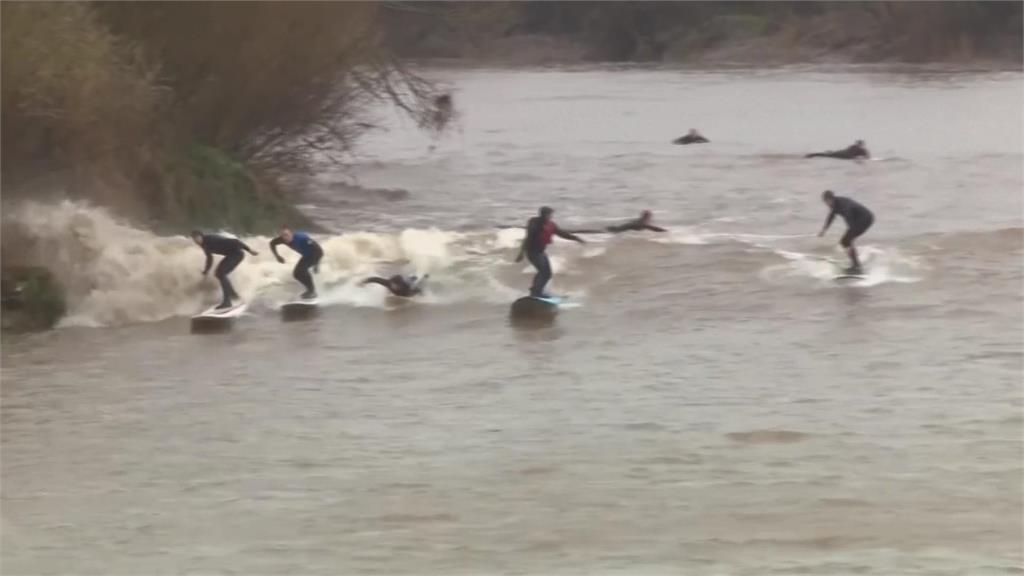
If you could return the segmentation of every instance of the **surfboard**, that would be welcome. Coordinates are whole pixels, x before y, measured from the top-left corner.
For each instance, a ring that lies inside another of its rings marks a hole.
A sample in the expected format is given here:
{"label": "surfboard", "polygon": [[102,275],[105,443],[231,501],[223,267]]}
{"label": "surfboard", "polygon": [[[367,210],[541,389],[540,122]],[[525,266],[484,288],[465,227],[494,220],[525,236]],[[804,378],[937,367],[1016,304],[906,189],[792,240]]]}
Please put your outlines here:
{"label": "surfboard", "polygon": [[558,296],[537,297],[526,296],[518,299],[511,305],[510,314],[513,318],[526,319],[549,319],[557,315],[560,305],[566,298]]}
{"label": "surfboard", "polygon": [[314,298],[310,299],[301,299],[285,303],[281,307],[281,311],[292,310],[311,309],[319,306],[319,302],[318,298]]}
{"label": "surfboard", "polygon": [[319,311],[319,301],[316,297],[312,299],[301,299],[285,303],[280,308],[283,320],[286,321],[301,320],[311,318],[317,315]]}
{"label": "surfboard", "polygon": [[229,330],[233,324],[233,320],[244,314],[248,305],[244,302],[239,302],[230,308],[218,310],[216,306],[210,308],[196,315],[191,318],[191,333],[210,333],[223,332]]}
{"label": "surfboard", "polygon": [[558,306],[564,302],[568,298],[561,296],[552,295],[545,297],[537,297],[529,296],[528,298],[549,304],[554,306]]}
{"label": "surfboard", "polygon": [[216,305],[192,317],[194,319],[219,319],[221,320],[234,318],[243,314],[247,308],[247,303],[243,302],[238,302],[231,307],[226,309],[218,309]]}
{"label": "surfboard", "polygon": [[862,280],[867,277],[863,274],[842,274],[834,277],[833,279],[838,281],[839,280]]}

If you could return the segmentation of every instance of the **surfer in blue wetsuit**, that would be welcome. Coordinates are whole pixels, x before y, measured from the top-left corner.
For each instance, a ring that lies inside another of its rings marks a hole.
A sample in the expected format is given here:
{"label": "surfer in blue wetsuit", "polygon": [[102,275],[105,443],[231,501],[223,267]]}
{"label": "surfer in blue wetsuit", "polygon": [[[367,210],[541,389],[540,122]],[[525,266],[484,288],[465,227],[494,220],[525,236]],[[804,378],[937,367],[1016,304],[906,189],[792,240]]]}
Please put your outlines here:
{"label": "surfer in blue wetsuit", "polygon": [[841,238],[840,245],[846,250],[851,262],[851,267],[845,270],[845,274],[862,274],[862,269],[854,243],[854,240],[866,232],[874,222],[873,213],[861,204],[847,197],[837,196],[830,190],[826,190],[822,195],[823,202],[829,206],[830,210],[824,225],[818,235],[819,237],[823,236],[837,215],[841,216],[847,224],[847,230]]}
{"label": "surfer in blue wetsuit", "polygon": [[309,271],[311,267],[315,271],[319,271],[319,263],[323,256],[323,251],[319,244],[315,241],[305,232],[293,232],[289,227],[282,227],[279,236],[270,241],[271,250],[278,262],[285,263],[284,258],[279,255],[276,248],[279,244],[284,244],[302,256],[293,269],[293,277],[302,284],[306,290],[299,298],[306,299],[311,299],[317,296],[312,277]]}
{"label": "surfer in blue wetsuit", "polygon": [[211,267],[214,254],[223,256],[215,271],[215,276],[221,285],[222,293],[222,302],[216,309],[226,309],[232,307],[232,299],[241,299],[234,289],[228,276],[244,258],[243,250],[255,256],[257,253],[250,248],[239,239],[217,234],[204,234],[198,230],[193,230],[190,235],[194,242],[203,249],[206,259],[203,275],[207,275]]}
{"label": "surfer in blue wetsuit", "polygon": [[561,230],[552,219],[553,209],[546,206],[539,209],[539,215],[530,219],[526,226],[526,234],[515,262],[520,262],[525,256],[537,271],[530,289],[530,295],[536,298],[545,298],[544,288],[551,278],[552,274],[549,260],[546,254],[546,248],[552,241],[555,236],[585,244],[583,239],[570,232]]}
{"label": "surfer in blue wetsuit", "polygon": [[422,284],[429,276],[418,277],[414,275],[407,277],[399,274],[395,274],[389,278],[377,277],[372,277],[368,278],[361,283],[362,285],[371,284],[377,284],[383,286],[389,290],[393,295],[403,297],[410,297],[418,295],[422,293]]}

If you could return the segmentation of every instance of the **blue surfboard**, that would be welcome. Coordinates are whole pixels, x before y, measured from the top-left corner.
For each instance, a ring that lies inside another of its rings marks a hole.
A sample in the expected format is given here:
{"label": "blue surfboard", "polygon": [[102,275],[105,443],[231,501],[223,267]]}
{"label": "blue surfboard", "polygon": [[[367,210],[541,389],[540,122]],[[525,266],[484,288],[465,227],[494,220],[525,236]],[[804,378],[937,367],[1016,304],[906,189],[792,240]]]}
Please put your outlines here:
{"label": "blue surfboard", "polygon": [[556,296],[553,295],[545,297],[535,297],[531,296],[532,299],[552,305],[557,306],[564,302],[568,298],[561,296]]}

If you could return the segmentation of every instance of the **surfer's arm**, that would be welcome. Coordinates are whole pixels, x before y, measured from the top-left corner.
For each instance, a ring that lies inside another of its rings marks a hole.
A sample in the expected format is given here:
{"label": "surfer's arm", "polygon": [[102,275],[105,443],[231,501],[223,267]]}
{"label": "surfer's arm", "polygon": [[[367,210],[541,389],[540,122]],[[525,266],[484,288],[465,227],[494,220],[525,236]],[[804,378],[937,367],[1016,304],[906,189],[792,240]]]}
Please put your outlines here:
{"label": "surfer's arm", "polygon": [[644,225],[644,226],[646,230],[657,232],[667,232],[667,230],[663,228],[656,226],[648,224]]}
{"label": "surfer's arm", "polygon": [[283,257],[278,254],[277,250],[277,246],[285,242],[279,237],[275,237],[270,243],[270,247],[273,254],[279,263],[284,263],[285,261]]}
{"label": "surfer's arm", "polygon": [[821,230],[817,236],[823,236],[828,229],[832,223],[837,213],[835,209],[831,209],[829,213],[825,222]]}
{"label": "surfer's arm", "polygon": [[205,264],[202,274],[207,275],[212,265],[213,259],[212,253],[204,248],[204,252],[206,260],[205,259]]}
{"label": "surfer's arm", "polygon": [[241,248],[250,254],[254,256],[258,255],[258,252],[257,252],[250,248],[250,247],[240,240],[236,240]]}
{"label": "surfer's arm", "polygon": [[571,232],[565,231],[557,227],[554,229],[554,234],[564,239],[571,240],[575,241],[579,243],[585,243],[585,240],[584,240]]}
{"label": "surfer's arm", "polygon": [[515,262],[521,262],[524,258],[526,250],[526,245],[529,235],[527,232],[527,236],[525,236],[520,246],[520,249],[515,259]]}

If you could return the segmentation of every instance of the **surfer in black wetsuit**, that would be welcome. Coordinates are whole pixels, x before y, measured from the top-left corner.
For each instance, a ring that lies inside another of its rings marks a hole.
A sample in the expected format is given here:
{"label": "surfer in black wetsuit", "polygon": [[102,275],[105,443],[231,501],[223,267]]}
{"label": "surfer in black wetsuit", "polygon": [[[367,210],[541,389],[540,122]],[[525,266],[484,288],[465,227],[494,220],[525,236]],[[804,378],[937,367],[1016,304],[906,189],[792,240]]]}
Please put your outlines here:
{"label": "surfer in black wetsuit", "polygon": [[234,289],[228,276],[244,258],[243,250],[255,256],[258,254],[239,239],[216,234],[204,234],[198,230],[193,230],[190,235],[194,242],[203,249],[206,259],[203,275],[208,274],[212,264],[214,254],[223,256],[215,271],[215,276],[221,285],[222,293],[222,303],[216,309],[226,309],[232,307],[232,299],[241,299]]}
{"label": "surfer in black wetsuit", "polygon": [[677,144],[681,145],[701,143],[708,143],[709,141],[695,129],[691,128],[687,134],[674,140],[672,144]]}
{"label": "surfer in black wetsuit", "polygon": [[843,159],[866,159],[870,157],[869,153],[865,146],[864,140],[857,140],[853,145],[841,150],[807,154],[804,158],[825,157]]}
{"label": "surfer in black wetsuit", "polygon": [[653,216],[650,210],[642,210],[640,217],[619,225],[607,226],[606,231],[613,233],[619,233],[629,231],[644,231],[667,232],[666,229],[650,224]]}
{"label": "surfer in black wetsuit", "polygon": [[853,244],[854,240],[866,232],[874,222],[874,217],[871,211],[861,204],[847,197],[837,196],[830,190],[826,190],[822,195],[823,202],[830,207],[830,211],[823,227],[819,233],[819,237],[823,236],[837,215],[841,216],[847,224],[847,230],[841,238],[840,244],[846,251],[851,261],[851,267],[844,271],[848,274],[862,274],[862,269],[856,249]]}
{"label": "surfer in black wetsuit", "polygon": [[304,299],[311,299],[317,296],[312,277],[309,271],[311,267],[315,271],[319,271],[319,263],[323,256],[323,251],[319,244],[315,241],[305,232],[293,232],[289,227],[282,227],[279,236],[270,241],[270,248],[279,263],[284,263],[285,259],[278,254],[276,247],[281,244],[286,245],[302,256],[293,269],[293,277],[307,289],[299,298]]}
{"label": "surfer in black wetsuit", "polygon": [[550,263],[545,251],[548,244],[550,244],[555,236],[581,243],[586,242],[571,232],[561,230],[551,218],[554,211],[551,207],[544,206],[539,211],[539,215],[530,219],[526,226],[526,233],[519,252],[516,258],[516,262],[520,262],[525,256],[537,271],[531,286],[530,295],[537,298],[545,297],[544,288],[552,276]]}
{"label": "surfer in black wetsuit", "polygon": [[389,290],[393,295],[403,297],[410,297],[418,295],[422,293],[422,284],[430,275],[425,275],[421,278],[414,276],[406,277],[397,273],[389,278],[377,277],[372,277],[368,278],[361,283],[362,285],[371,284],[377,284],[383,286]]}

